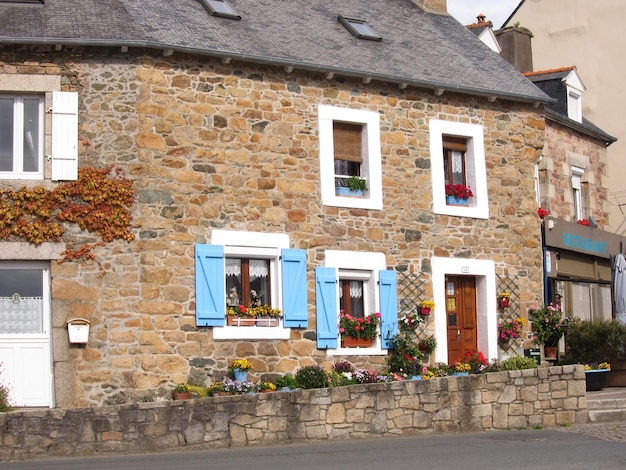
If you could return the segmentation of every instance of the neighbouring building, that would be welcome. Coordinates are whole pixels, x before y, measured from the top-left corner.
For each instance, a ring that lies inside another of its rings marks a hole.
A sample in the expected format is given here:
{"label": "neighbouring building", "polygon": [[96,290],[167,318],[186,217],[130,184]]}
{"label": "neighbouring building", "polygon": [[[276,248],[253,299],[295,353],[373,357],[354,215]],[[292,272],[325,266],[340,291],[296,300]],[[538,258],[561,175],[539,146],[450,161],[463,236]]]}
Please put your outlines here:
{"label": "neighbouring building", "polygon": [[[420,300],[434,300],[435,306],[424,327],[439,341],[432,361],[452,362],[467,350],[478,349],[491,359],[497,357],[498,292],[507,291],[513,296],[509,314],[524,315],[530,305],[542,302],[542,244],[535,185],[536,164],[544,152],[546,129],[544,106],[550,98],[447,14],[445,0],[340,0],[298,1],[264,0],[99,1],[42,0],[0,2],[0,176],[3,188],[56,188],[77,178],[81,169],[116,166],[133,181],[136,197],[132,210],[135,240],[116,240],[94,248],[95,260],[58,262],[64,250],[99,241],[93,234],[69,224],[60,239],[34,246],[12,236],[0,241],[0,378],[12,387],[14,400],[21,406],[94,406],[165,397],[175,383],[208,384],[220,378],[235,357],[254,362],[253,377],[296,371],[299,367],[347,359],[359,367],[382,368],[399,316],[414,312]],[[348,348],[341,345],[337,324],[340,308],[358,315],[381,312],[381,334],[370,348]],[[232,325],[227,309],[267,304],[284,315],[276,324]],[[67,323],[76,318],[90,323],[85,343],[69,343]],[[474,195],[461,206],[446,199],[446,184],[469,186]],[[342,193],[350,176],[365,179],[367,189],[355,198]]]}

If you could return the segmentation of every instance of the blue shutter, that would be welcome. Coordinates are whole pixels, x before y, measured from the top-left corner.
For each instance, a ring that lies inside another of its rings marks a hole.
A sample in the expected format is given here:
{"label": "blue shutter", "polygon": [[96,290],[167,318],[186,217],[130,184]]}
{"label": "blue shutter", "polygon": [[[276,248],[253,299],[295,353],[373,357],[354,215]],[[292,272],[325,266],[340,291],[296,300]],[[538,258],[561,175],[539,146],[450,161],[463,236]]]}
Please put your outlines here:
{"label": "blue shutter", "polygon": [[306,254],[305,250],[295,249],[283,249],[281,253],[282,277],[283,311],[283,323],[284,327],[304,328],[308,327],[307,281],[306,283]]}
{"label": "blue shutter", "polygon": [[379,271],[379,292],[380,302],[381,324],[381,344],[383,349],[389,349],[391,346],[390,341],[398,332],[397,297],[396,287],[397,283],[396,278],[396,272],[392,270]]}
{"label": "blue shutter", "polygon": [[336,349],[338,346],[338,317],[337,294],[337,282],[334,268],[328,268],[318,267],[315,269],[316,281],[316,315],[317,337],[317,345],[319,349]]}
{"label": "blue shutter", "polygon": [[224,326],[225,322],[225,286],[224,263],[224,250],[222,245],[207,245],[199,244],[195,246],[196,306],[196,326]]}

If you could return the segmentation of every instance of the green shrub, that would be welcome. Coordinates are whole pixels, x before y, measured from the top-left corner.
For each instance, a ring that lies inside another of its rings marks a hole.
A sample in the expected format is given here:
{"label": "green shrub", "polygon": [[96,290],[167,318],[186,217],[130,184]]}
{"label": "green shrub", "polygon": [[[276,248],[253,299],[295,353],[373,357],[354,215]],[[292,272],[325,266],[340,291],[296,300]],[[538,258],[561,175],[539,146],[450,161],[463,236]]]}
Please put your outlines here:
{"label": "green shrub", "polygon": [[503,370],[513,370],[532,369],[537,368],[537,362],[532,358],[521,356],[513,356],[503,361],[501,368]]}
{"label": "green shrub", "polygon": [[6,412],[11,411],[14,409],[13,408],[10,404],[9,393],[8,389],[3,385],[0,384],[0,412]]}
{"label": "green shrub", "polygon": [[566,340],[567,352],[565,361],[569,363],[579,363],[583,364],[595,362],[614,362],[620,360],[626,360],[626,325],[621,324],[618,320],[604,321],[589,321],[576,319],[568,323]]}
{"label": "green shrub", "polygon": [[275,382],[276,385],[278,389],[283,388],[295,389],[298,388],[298,385],[295,378],[290,374],[286,374],[285,376],[280,376],[276,377]]}
{"label": "green shrub", "polygon": [[321,367],[316,365],[306,366],[296,372],[295,377],[296,382],[299,388],[306,389],[324,388],[328,386],[328,381],[326,372]]}

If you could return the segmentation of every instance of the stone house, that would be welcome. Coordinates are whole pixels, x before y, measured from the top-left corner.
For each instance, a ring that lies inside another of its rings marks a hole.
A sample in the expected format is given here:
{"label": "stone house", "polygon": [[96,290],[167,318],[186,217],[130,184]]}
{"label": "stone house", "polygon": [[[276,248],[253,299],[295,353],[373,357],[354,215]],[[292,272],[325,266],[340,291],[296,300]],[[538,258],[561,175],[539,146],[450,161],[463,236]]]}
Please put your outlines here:
{"label": "stone house", "polygon": [[550,214],[545,221],[545,298],[561,305],[566,316],[586,319],[609,320],[613,318],[612,277],[612,258],[625,250],[626,238],[609,231],[611,214],[610,185],[611,164],[608,154],[610,146],[618,140],[598,127],[585,116],[587,89],[576,66],[571,66],[533,71],[534,48],[530,47],[533,34],[528,29],[517,26],[511,26],[495,32],[503,47],[503,56],[554,100],[546,108],[546,126],[545,147],[537,166],[538,204]]}
{"label": "stone house", "polygon": [[[222,375],[232,359],[246,357],[254,363],[253,378],[346,359],[360,367],[382,368],[399,315],[413,312],[422,299],[436,304],[424,327],[439,343],[431,361],[451,362],[469,348],[497,358],[498,292],[510,290],[514,301],[507,314],[524,315],[529,305],[542,301],[542,249],[535,191],[535,165],[545,147],[544,105],[550,98],[447,14],[445,0],[322,0],[317,2],[268,0],[100,1],[43,0],[0,3],[0,176],[4,188],[55,188],[77,178],[80,168],[117,166],[133,181],[136,197],[132,208],[134,241],[115,240],[94,248],[95,260],[58,262],[64,250],[99,241],[93,234],[69,224],[60,239],[34,245],[12,236],[0,241],[0,378],[11,386],[14,400],[22,406],[90,406],[166,397],[175,382],[209,383]],[[337,324],[340,308],[358,315],[381,312],[380,335],[369,348],[350,348],[341,345]],[[275,326],[237,326],[226,315],[228,307],[254,307],[258,302],[283,312]],[[90,322],[86,343],[70,343],[67,322],[78,317]],[[464,184],[474,193],[464,206],[446,199],[446,184]],[[350,176],[364,178],[367,189],[357,198],[340,194]]]}

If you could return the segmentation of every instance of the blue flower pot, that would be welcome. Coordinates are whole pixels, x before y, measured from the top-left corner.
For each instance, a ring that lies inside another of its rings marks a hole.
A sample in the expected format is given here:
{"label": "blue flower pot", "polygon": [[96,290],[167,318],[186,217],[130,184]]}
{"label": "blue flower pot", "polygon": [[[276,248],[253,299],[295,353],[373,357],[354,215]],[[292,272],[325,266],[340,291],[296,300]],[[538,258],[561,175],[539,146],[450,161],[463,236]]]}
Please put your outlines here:
{"label": "blue flower pot", "polygon": [[248,381],[247,380],[248,374],[248,370],[237,369],[233,369],[233,373],[234,375],[235,381],[242,382]]}
{"label": "blue flower pot", "polygon": [[471,374],[468,372],[453,372],[452,375],[455,376],[468,376]]}
{"label": "blue flower pot", "polygon": [[415,375],[411,377],[411,380],[415,380],[417,381],[422,380],[422,376],[420,375]]}
{"label": "blue flower pot", "polygon": [[469,206],[469,199],[462,199],[452,196],[447,196],[446,194],[446,204],[448,205]]}

